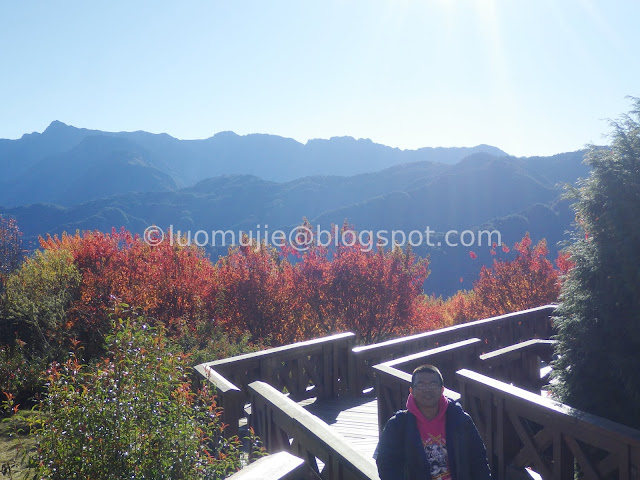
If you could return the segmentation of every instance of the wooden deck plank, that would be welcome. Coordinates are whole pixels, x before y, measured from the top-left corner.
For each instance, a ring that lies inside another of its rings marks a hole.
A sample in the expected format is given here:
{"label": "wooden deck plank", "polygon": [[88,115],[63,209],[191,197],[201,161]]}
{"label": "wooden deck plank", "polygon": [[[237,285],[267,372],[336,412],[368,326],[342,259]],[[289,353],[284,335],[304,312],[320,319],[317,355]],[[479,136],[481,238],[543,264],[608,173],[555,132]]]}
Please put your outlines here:
{"label": "wooden deck plank", "polygon": [[358,450],[368,457],[372,457],[378,442],[377,407],[377,400],[369,398],[338,398],[326,400],[305,401],[305,408],[328,424],[340,435],[346,439]]}

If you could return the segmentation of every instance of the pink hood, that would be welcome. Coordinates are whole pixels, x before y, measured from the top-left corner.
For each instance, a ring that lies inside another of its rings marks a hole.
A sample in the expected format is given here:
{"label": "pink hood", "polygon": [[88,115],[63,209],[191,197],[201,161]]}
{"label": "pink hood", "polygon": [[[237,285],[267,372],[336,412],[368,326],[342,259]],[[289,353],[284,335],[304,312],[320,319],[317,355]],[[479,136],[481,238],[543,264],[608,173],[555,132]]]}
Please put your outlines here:
{"label": "pink hood", "polygon": [[406,405],[409,412],[413,413],[416,418],[419,432],[423,441],[431,434],[437,434],[444,435],[445,425],[445,415],[448,405],[448,401],[444,395],[441,395],[439,403],[439,411],[436,417],[430,420],[427,419],[420,411],[417,405],[413,394],[409,394]]}

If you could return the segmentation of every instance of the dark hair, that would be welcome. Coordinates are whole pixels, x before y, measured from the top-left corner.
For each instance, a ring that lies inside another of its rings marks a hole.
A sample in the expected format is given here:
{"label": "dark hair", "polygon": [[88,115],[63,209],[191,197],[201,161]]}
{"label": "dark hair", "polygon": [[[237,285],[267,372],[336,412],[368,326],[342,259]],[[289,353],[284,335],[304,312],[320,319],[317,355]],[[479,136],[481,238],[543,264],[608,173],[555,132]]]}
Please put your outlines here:
{"label": "dark hair", "polygon": [[442,375],[439,369],[431,364],[425,364],[418,367],[413,371],[412,376],[412,385],[416,384],[415,383],[415,378],[418,373],[433,373],[438,376],[440,380],[440,384],[443,385],[444,383]]}

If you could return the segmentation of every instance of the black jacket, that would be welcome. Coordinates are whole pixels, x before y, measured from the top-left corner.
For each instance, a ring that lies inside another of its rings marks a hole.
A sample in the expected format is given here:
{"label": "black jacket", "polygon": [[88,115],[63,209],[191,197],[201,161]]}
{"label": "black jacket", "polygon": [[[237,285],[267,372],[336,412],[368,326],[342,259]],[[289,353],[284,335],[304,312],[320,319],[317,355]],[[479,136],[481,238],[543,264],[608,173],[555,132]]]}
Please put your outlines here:
{"label": "black jacket", "polygon": [[[376,461],[381,480],[431,480],[430,469],[426,454],[423,448],[415,416],[406,410],[399,411],[388,420],[380,437],[376,453]],[[449,403],[445,415],[445,430],[448,459],[453,480],[485,480],[491,478],[485,447],[472,419],[457,402],[447,398]]]}

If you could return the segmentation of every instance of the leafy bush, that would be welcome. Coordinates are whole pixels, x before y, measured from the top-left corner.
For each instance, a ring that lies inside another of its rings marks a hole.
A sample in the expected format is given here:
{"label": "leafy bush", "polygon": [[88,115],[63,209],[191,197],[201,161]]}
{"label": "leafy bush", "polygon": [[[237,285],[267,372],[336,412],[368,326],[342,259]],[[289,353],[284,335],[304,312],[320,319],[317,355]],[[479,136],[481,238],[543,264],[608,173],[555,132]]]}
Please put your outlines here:
{"label": "leafy bush", "polygon": [[5,289],[0,300],[0,391],[13,394],[24,407],[43,386],[42,373],[51,360],[65,358],[69,345],[69,336],[64,327],[66,320],[66,310],[80,281],[80,277],[69,253],[64,251],[37,252],[7,277]]}
{"label": "leafy bush", "polygon": [[192,322],[198,317],[214,318],[213,305],[208,299],[215,296],[215,269],[202,248],[191,246],[182,247],[167,241],[154,246],[150,245],[138,236],[124,230],[117,231],[113,229],[110,234],[89,231],[72,235],[64,234],[60,237],[41,239],[41,247],[48,252],[67,252],[81,277],[76,294],[66,309],[65,331],[83,342],[85,358],[90,359],[102,355],[104,340],[110,331],[110,316],[114,299],[119,299],[140,309],[152,325],[163,324],[169,337],[175,337],[174,324],[183,320]]}
{"label": "leafy bush", "polygon": [[[14,398],[17,403],[24,406],[30,401],[33,396],[42,386],[42,372],[45,368],[46,362],[42,359],[38,357],[30,357],[28,360],[24,353],[24,344],[18,341],[15,346],[11,347],[7,345],[0,347],[0,394]],[[0,408],[0,418],[6,413]]]}
{"label": "leafy bush", "polygon": [[81,277],[70,253],[65,251],[38,251],[24,262],[20,268],[12,273],[8,278],[3,298],[0,320],[0,344],[12,345],[18,339],[24,343],[24,352],[28,355],[45,356],[50,360],[58,357],[60,353],[67,350],[69,336],[66,330],[66,309],[75,296]]}
{"label": "leafy bush", "polygon": [[107,337],[107,358],[90,367],[80,363],[77,351],[62,365],[54,365],[47,371],[48,393],[40,404],[41,418],[33,427],[38,441],[37,453],[32,458],[36,473],[34,478],[68,479],[81,478],[104,479],[166,479],[223,478],[241,467],[241,443],[237,437],[225,439],[214,395],[205,389],[194,393],[188,380],[189,359],[168,346],[163,327],[151,328],[140,318],[132,317],[114,322],[114,333]]}

